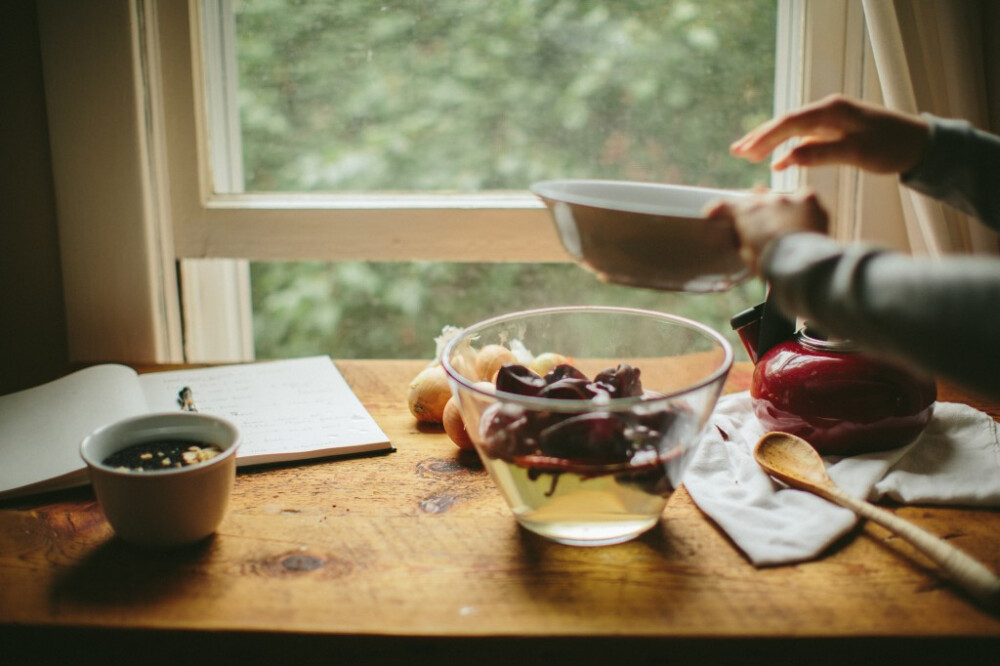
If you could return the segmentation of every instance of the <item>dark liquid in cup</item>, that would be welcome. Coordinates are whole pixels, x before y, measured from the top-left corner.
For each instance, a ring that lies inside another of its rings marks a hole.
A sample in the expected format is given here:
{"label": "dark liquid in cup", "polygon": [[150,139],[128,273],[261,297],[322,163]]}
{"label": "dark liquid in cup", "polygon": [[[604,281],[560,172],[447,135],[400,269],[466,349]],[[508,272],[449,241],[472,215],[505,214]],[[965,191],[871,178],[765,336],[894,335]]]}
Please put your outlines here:
{"label": "dark liquid in cup", "polygon": [[107,466],[139,472],[158,471],[187,467],[209,460],[221,452],[218,446],[189,440],[158,440],[131,445],[112,454],[102,461]]}

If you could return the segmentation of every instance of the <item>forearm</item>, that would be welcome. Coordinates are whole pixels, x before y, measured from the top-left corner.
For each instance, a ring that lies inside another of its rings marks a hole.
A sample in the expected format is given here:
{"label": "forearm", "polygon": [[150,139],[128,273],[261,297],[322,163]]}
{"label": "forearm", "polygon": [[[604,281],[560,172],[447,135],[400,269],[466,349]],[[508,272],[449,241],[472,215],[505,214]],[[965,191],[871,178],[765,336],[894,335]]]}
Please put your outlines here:
{"label": "forearm", "polygon": [[789,315],[801,317],[814,327],[834,337],[849,338],[873,352],[894,356],[899,360],[993,396],[1000,396],[1000,260],[985,258],[918,259],[859,246],[844,248],[822,234],[790,234],[770,244],[763,256],[762,267],[779,306]]}
{"label": "forearm", "polygon": [[930,139],[927,150],[922,160],[915,168],[901,176],[901,181],[906,185],[973,215],[992,228],[1000,230],[1000,137],[977,130],[965,121],[947,120],[925,115],[930,122]]}

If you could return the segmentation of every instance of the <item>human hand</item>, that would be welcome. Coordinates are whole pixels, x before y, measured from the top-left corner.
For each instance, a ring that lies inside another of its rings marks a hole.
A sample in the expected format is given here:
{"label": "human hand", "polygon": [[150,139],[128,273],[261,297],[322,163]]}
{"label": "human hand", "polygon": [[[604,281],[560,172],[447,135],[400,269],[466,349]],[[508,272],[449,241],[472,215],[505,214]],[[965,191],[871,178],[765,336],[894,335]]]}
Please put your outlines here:
{"label": "human hand", "polygon": [[903,173],[917,166],[925,153],[929,139],[929,123],[921,117],[906,115],[838,95],[834,95],[762,124],[731,145],[730,153],[753,162],[760,162],[786,140],[798,137],[802,142],[771,166],[779,172],[791,166],[818,166],[832,164],[852,165],[875,173]]}
{"label": "human hand", "polygon": [[828,228],[828,215],[813,191],[807,191],[797,194],[766,193],[746,198],[720,200],[706,207],[705,213],[708,218],[732,220],[739,239],[739,252],[742,259],[755,273],[760,274],[760,257],[768,243],[783,235],[799,232],[811,232],[826,233]]}

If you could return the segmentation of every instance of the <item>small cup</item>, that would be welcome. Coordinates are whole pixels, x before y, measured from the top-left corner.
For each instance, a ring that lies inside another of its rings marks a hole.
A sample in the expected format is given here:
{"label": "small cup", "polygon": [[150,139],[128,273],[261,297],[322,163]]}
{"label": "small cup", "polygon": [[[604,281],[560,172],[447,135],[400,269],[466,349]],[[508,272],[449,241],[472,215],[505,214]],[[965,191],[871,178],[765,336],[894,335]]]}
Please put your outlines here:
{"label": "small cup", "polygon": [[[177,412],[145,415],[116,422],[99,428],[84,439],[80,446],[81,456],[88,466],[94,491],[104,513],[116,534],[125,541],[145,548],[173,548],[197,542],[213,533],[226,513],[235,477],[236,455],[241,436],[235,425],[224,419],[200,413]],[[179,440],[214,445],[221,450],[214,458],[183,467],[140,472],[111,466],[103,463],[109,456],[130,446],[161,440]]]}

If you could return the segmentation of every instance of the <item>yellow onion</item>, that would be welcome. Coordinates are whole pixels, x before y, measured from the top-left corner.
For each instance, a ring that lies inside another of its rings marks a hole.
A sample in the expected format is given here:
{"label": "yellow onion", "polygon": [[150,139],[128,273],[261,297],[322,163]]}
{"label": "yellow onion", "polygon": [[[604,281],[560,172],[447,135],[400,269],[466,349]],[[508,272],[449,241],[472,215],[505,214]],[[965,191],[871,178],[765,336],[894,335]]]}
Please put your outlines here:
{"label": "yellow onion", "polygon": [[409,385],[408,404],[411,412],[419,422],[428,423],[441,423],[445,406],[451,396],[451,392],[446,373],[440,364],[434,363],[419,372]]}
{"label": "yellow onion", "polygon": [[544,377],[547,373],[560,364],[572,364],[572,359],[557,353],[551,352],[545,352],[535,357],[529,367],[533,371],[540,376]]}
{"label": "yellow onion", "polygon": [[513,363],[517,362],[516,358],[513,352],[503,345],[495,344],[490,344],[483,347],[478,353],[476,359],[476,370],[478,375],[481,380],[491,380],[502,366],[508,363]]}
{"label": "yellow onion", "polygon": [[475,448],[464,423],[458,403],[454,396],[449,399],[444,408],[442,424],[445,431],[453,442],[461,449],[468,450]]}

